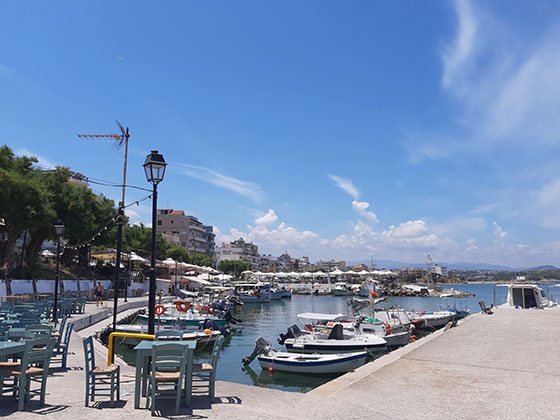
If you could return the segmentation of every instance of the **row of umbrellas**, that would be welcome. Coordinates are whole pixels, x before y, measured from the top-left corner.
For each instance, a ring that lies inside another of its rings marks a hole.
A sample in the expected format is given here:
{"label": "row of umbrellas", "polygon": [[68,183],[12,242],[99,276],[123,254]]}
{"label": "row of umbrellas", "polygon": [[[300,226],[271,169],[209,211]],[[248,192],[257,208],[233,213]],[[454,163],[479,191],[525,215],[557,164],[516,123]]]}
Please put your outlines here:
{"label": "row of umbrellas", "polygon": [[311,278],[318,277],[339,276],[343,275],[352,276],[390,275],[395,274],[388,270],[373,270],[371,271],[363,270],[359,272],[349,271],[346,272],[338,269],[334,270],[334,271],[327,273],[321,271],[313,272],[291,272],[287,273],[283,272],[275,273],[264,273],[259,271],[255,272],[248,270],[243,272],[242,274],[259,277],[268,277],[285,278],[292,277],[296,278],[307,277]]}

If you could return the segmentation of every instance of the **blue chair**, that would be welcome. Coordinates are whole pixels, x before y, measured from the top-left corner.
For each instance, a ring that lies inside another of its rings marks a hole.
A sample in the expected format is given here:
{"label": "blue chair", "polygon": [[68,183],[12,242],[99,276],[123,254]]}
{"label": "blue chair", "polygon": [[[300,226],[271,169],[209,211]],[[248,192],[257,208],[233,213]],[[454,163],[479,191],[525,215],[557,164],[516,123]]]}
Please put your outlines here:
{"label": "blue chair", "polygon": [[152,366],[149,380],[147,393],[146,408],[151,407],[151,414],[155,416],[155,403],[157,399],[170,398],[175,398],[175,414],[178,414],[182,392],[182,386],[187,356],[188,348],[182,345],[174,343],[157,343],[152,346]]}
{"label": "blue chair", "polygon": [[[95,400],[95,395],[108,396],[110,395],[111,407],[114,407],[114,403],[115,399],[114,394],[116,385],[117,400],[119,400],[120,390],[120,366],[115,364],[107,366],[96,366],[92,337],[83,339],[84,355],[85,355],[86,387],[86,393],[85,406],[88,406],[90,398],[92,402]],[[99,391],[109,391],[109,393],[99,393]]]}
{"label": "blue chair", "polygon": [[[18,396],[18,410],[23,410],[25,401],[28,401],[31,395],[39,393],[40,397],[40,404],[44,406],[49,365],[55,340],[49,337],[42,337],[34,339],[30,339],[26,341],[25,350],[20,365],[11,369],[2,369],[0,375],[0,395],[1,395],[4,377],[9,376],[14,377],[14,383],[10,387]],[[39,391],[32,391],[31,386],[31,382],[39,382],[41,385]]]}
{"label": "blue chair", "polygon": [[208,393],[211,403],[214,399],[215,391],[215,380],[217,368],[217,364],[219,357],[219,352],[223,344],[224,339],[224,335],[219,335],[215,340],[209,363],[199,363],[193,364],[193,385],[200,386],[200,382],[208,382],[207,386],[208,388]]}
{"label": "blue chair", "polygon": [[54,348],[54,353],[56,356],[61,355],[61,367],[66,370],[67,360],[67,356],[69,345],[70,340],[73,327],[73,323],[71,322],[66,324],[66,328],[64,332],[64,337],[61,342],[57,342]]}

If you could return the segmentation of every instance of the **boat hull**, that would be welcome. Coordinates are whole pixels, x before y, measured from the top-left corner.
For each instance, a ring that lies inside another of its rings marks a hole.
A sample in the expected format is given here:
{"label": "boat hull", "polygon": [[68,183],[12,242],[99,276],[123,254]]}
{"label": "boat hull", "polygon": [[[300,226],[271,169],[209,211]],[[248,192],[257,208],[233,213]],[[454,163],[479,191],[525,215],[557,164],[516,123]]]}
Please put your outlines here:
{"label": "boat hull", "polygon": [[365,364],[367,357],[367,352],[352,353],[341,355],[314,355],[310,356],[298,355],[291,353],[278,352],[273,356],[262,355],[257,358],[263,370],[269,370],[271,367],[273,370],[307,374],[321,374],[342,373],[352,371]]}
{"label": "boat hull", "polygon": [[319,353],[338,353],[355,352],[367,350],[373,351],[386,349],[388,343],[383,339],[373,335],[365,336],[359,338],[343,340],[315,339],[304,337],[300,337],[296,339],[287,339],[284,343],[288,352]]}

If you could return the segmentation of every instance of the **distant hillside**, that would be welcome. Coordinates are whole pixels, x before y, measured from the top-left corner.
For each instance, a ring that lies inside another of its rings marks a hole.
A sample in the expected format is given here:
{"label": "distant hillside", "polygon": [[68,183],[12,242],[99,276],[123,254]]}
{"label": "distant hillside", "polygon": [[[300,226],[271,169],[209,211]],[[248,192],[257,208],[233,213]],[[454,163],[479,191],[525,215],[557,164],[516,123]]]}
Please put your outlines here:
{"label": "distant hillside", "polygon": [[[515,268],[507,266],[497,265],[482,263],[456,262],[458,263],[434,262],[447,267],[451,270],[471,270],[475,271],[480,270],[505,271],[522,271],[527,269],[521,267]],[[426,263],[406,263],[389,260],[373,260],[377,268],[393,269],[412,268],[426,268]],[[369,266],[371,260],[360,260],[362,261],[348,262],[349,265],[365,264]],[[538,267],[534,270],[540,269],[544,270],[546,269]],[[551,267],[553,266],[541,266],[544,267]],[[549,269],[555,269],[555,267]]]}
{"label": "distant hillside", "polygon": [[530,268],[525,269],[524,271],[547,271],[560,270],[559,268],[551,265],[544,265],[542,266],[541,266]]}

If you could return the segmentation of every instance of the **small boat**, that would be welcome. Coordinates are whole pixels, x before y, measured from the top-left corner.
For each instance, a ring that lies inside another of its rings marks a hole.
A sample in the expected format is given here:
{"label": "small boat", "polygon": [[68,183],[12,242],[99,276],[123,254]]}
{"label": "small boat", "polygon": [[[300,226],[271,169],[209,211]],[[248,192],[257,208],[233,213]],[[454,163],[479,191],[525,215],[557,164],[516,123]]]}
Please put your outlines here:
{"label": "small boat", "polygon": [[442,327],[446,325],[450,321],[454,320],[454,313],[450,311],[438,311],[434,312],[420,312],[417,319],[422,319],[424,322],[422,328],[430,328],[434,329]]}
{"label": "small boat", "polygon": [[306,331],[304,334],[297,325],[291,326],[286,334],[280,334],[279,344],[284,345],[289,352],[295,352],[312,353],[316,352],[323,353],[331,353],[352,352],[368,350],[384,350],[387,346],[386,340],[373,334],[354,335],[350,336],[344,333],[342,325],[336,324],[327,337]]}
{"label": "small boat", "polygon": [[[183,332],[182,340],[184,341],[197,340],[197,349],[204,347],[214,342],[217,336],[221,335],[221,332],[216,330],[213,331],[209,330],[178,330],[171,328],[160,328],[159,331],[179,331]],[[132,325],[117,325],[116,328],[117,332],[122,332],[140,334],[147,334],[148,330],[147,325],[137,324]],[[140,342],[141,338],[125,337],[124,341],[129,348],[132,348]]]}
{"label": "small boat", "polygon": [[262,336],[256,339],[256,345],[255,349],[251,355],[242,360],[245,365],[251,363],[256,356],[262,369],[267,370],[275,370],[295,373],[312,374],[323,374],[342,373],[352,371],[365,364],[367,357],[367,352],[363,351],[350,353],[338,354],[301,354],[282,352],[272,350],[270,344]]}
{"label": "small boat", "polygon": [[352,296],[354,293],[351,287],[346,284],[348,283],[342,282],[338,282],[334,284],[336,285],[332,291],[335,296]]}
{"label": "small boat", "polygon": [[271,301],[272,297],[271,289],[270,284],[266,283],[238,283],[234,285],[235,289],[235,295],[237,295],[242,303],[266,303]]}

